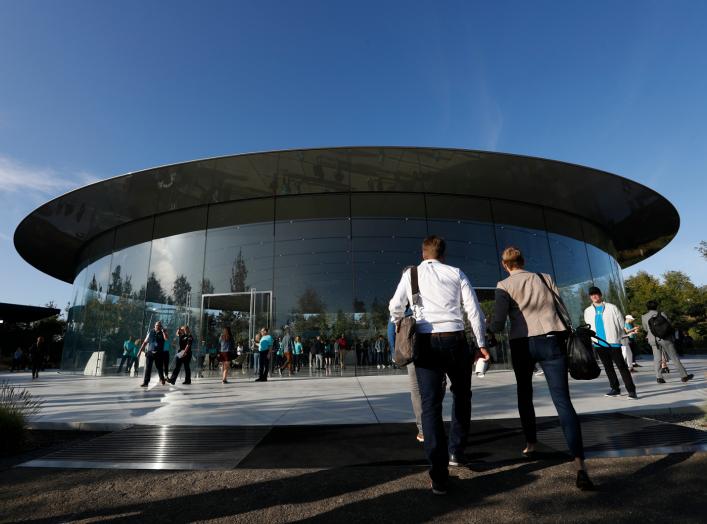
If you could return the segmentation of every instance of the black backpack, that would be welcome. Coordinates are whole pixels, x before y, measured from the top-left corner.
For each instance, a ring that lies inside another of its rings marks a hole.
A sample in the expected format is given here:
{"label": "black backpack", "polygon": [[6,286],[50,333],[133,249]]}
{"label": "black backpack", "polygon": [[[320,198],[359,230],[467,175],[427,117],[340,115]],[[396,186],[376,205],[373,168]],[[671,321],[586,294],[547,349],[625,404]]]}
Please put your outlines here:
{"label": "black backpack", "polygon": [[659,311],[657,315],[649,319],[648,323],[650,331],[656,338],[667,339],[671,337],[674,333],[674,328],[666,317]]}

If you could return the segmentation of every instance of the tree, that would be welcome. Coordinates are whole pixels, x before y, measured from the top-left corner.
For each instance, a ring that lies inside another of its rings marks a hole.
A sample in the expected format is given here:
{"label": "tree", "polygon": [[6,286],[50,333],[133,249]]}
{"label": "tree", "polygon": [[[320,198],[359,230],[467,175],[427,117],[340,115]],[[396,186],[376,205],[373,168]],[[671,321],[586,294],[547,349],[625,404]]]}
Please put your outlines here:
{"label": "tree", "polygon": [[108,294],[115,296],[121,296],[123,293],[123,280],[121,274],[121,266],[117,265],[114,270],[111,274],[111,280],[108,287]]}
{"label": "tree", "polygon": [[202,280],[201,287],[200,285],[202,294],[213,294],[215,289],[214,285],[212,283],[209,278],[205,278]]}
{"label": "tree", "polygon": [[704,259],[707,260],[707,241],[701,241],[699,245],[695,248]]}
{"label": "tree", "polygon": [[305,314],[321,314],[325,312],[326,308],[325,304],[315,289],[311,287],[307,287],[297,301],[298,312]]}
{"label": "tree", "polygon": [[242,255],[242,250],[240,250],[237,256],[234,260],[230,282],[232,292],[242,292],[246,291],[246,280],[248,272],[244,259]]}
{"label": "tree", "polygon": [[156,303],[167,304],[167,297],[164,291],[160,282],[157,278],[155,273],[151,272],[148,278],[146,286],[146,301]]}
{"label": "tree", "polygon": [[182,274],[177,277],[173,285],[172,290],[172,294],[174,302],[177,306],[186,306],[191,292],[191,285],[188,281],[185,275]]}

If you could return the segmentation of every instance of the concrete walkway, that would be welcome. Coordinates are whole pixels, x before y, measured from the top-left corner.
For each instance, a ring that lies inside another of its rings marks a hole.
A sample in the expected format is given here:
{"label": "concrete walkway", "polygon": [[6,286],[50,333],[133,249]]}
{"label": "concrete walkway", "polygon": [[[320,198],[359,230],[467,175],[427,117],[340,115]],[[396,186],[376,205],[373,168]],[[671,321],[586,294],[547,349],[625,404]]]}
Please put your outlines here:
{"label": "concrete walkway", "polygon": [[[266,383],[255,383],[250,375],[235,374],[229,384],[222,384],[217,376],[195,379],[191,385],[161,386],[154,379],[148,389],[139,388],[140,378],[120,376],[88,377],[50,372],[43,373],[39,380],[32,381],[29,373],[2,373],[1,379],[26,387],[45,403],[41,413],[31,421],[33,427],[43,429],[77,428],[81,429],[110,430],[137,424],[240,426],[259,425],[275,426],[290,425],[366,424],[412,422],[413,418],[406,374],[382,372],[373,375],[357,377],[307,377],[305,373],[296,378],[273,378]],[[657,384],[652,371],[652,362],[643,359],[638,373],[633,374],[638,390],[639,400],[629,400],[625,394],[618,398],[604,397],[609,388],[604,374],[594,381],[571,381],[572,398],[578,413],[624,412],[632,414],[704,409],[707,404],[707,357],[682,359],[688,371],[695,374],[695,379],[684,385],[675,373],[666,376],[667,384]],[[514,374],[507,370],[497,370],[473,379],[473,419],[517,418],[517,411]],[[537,375],[534,379],[536,412],[538,416],[555,416],[556,412],[550,398],[544,377]],[[445,402],[445,415],[449,415],[452,396],[448,392]]]}

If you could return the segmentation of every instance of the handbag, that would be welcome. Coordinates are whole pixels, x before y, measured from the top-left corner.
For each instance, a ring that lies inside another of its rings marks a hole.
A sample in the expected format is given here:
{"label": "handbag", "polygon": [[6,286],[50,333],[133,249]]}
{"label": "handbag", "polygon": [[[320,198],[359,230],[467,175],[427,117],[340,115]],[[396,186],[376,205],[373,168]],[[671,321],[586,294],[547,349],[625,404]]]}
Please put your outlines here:
{"label": "handbag", "polygon": [[557,314],[567,330],[565,344],[569,372],[571,377],[577,380],[593,380],[602,373],[592,349],[592,337],[596,335],[590,328],[588,324],[582,324],[574,328],[568,311],[562,299],[549,285],[541,273],[536,274],[551,293]]}
{"label": "handbag", "polygon": [[[406,366],[417,358],[417,343],[416,322],[414,314],[405,317],[396,323],[396,331],[393,361],[397,366],[402,367]],[[417,266],[412,266],[410,269],[412,300],[413,307],[419,304],[419,288]]]}

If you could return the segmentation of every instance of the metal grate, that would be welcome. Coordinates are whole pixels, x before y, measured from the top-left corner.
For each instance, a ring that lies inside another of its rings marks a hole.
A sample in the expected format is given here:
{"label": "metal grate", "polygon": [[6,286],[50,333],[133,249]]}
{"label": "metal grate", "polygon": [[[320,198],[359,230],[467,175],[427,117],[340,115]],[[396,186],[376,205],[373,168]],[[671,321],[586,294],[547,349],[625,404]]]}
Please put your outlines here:
{"label": "metal grate", "polygon": [[209,427],[187,426],[134,426],[70,446],[41,458],[21,464],[26,467],[102,468],[115,469],[178,469],[182,470],[205,469],[217,470],[235,468],[253,449],[269,431],[269,427]]}

